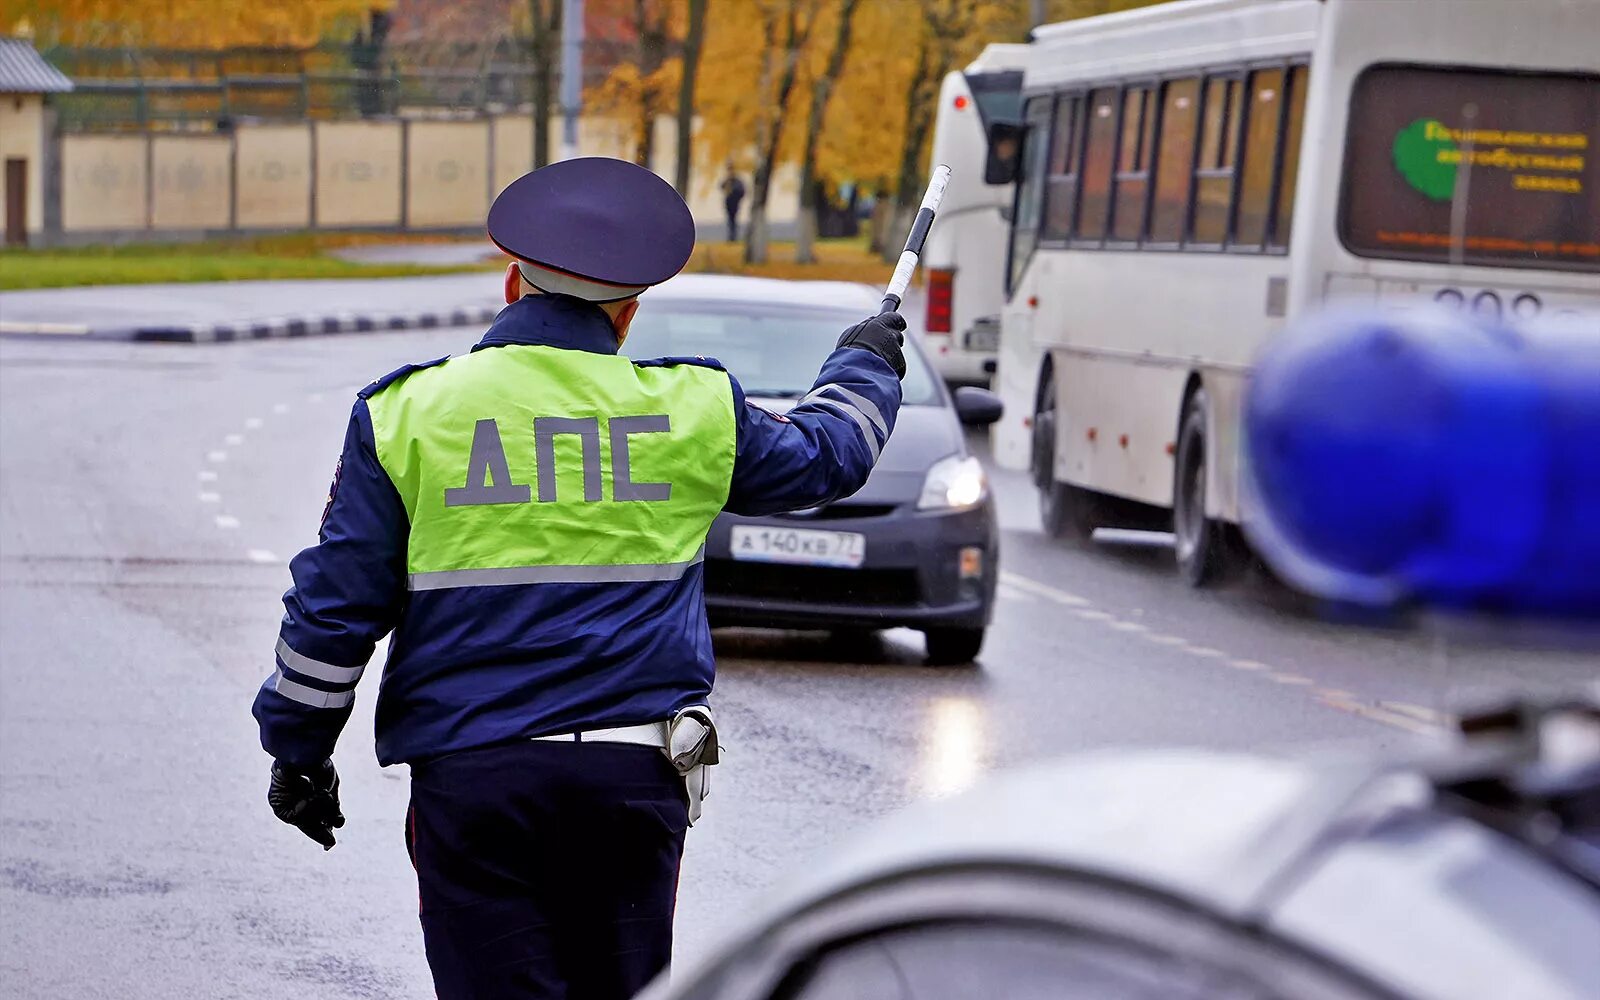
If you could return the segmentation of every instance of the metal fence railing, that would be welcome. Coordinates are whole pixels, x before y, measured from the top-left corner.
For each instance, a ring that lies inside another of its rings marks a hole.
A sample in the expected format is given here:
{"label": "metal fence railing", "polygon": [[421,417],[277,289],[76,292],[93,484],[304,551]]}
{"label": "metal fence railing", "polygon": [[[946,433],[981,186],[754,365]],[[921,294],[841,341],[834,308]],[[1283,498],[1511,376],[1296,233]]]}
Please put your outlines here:
{"label": "metal fence railing", "polygon": [[[378,69],[358,66],[350,46],[328,44],[306,49],[240,48],[217,51],[115,48],[57,48],[44,51],[49,60],[74,80],[76,90],[53,99],[62,131],[214,130],[245,121],[260,121],[378,117],[415,113],[469,117],[529,107],[532,99],[532,66],[525,41],[511,39],[474,46],[457,43],[388,46]],[[619,55],[602,42],[586,54],[586,77],[604,78],[605,67]]]}

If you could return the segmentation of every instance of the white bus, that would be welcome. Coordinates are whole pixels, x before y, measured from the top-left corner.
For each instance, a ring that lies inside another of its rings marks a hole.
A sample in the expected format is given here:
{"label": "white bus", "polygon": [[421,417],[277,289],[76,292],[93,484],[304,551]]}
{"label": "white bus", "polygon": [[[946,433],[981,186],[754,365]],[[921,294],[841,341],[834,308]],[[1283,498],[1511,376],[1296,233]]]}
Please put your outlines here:
{"label": "white bus", "polygon": [[1394,301],[1421,296],[1514,319],[1600,307],[1600,3],[1590,0],[1189,0],[1036,29],[1024,69],[1024,137],[1010,237],[997,385],[1007,410],[994,439],[1001,465],[1032,469],[1047,531],[1085,539],[1099,526],[1171,527],[1181,575],[1195,586],[1227,569],[1238,550],[1241,395],[1253,358],[1271,333],[1331,297]]}
{"label": "white bus", "polygon": [[1028,47],[1020,44],[990,44],[965,70],[948,73],[942,83],[935,123],[932,162],[949,164],[953,170],[935,225],[930,233],[921,258],[925,283],[923,326],[928,353],[939,373],[949,382],[987,384],[993,370],[1003,292],[1009,213],[1014,193],[1011,184],[991,185],[984,182],[987,125],[995,120],[1017,120],[1020,113],[1021,64]]}

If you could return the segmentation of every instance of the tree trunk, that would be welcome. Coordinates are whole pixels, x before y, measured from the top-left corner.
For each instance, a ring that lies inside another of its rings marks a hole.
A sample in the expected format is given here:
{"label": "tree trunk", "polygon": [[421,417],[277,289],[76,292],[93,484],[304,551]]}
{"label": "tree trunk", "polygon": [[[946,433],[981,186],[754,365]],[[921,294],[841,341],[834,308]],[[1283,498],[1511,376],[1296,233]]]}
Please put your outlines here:
{"label": "tree trunk", "polygon": [[815,262],[814,239],[819,224],[816,173],[816,164],[819,142],[834,84],[841,72],[850,41],[853,16],[860,0],[842,0],[838,16],[839,20],[824,72],[813,82],[811,106],[809,111],[800,180],[800,204],[795,261],[807,264]]}
{"label": "tree trunk", "polygon": [[891,227],[880,252],[884,260],[891,261],[897,258],[910,227],[926,181],[922,161],[937,109],[936,105],[939,86],[951,67],[954,45],[971,26],[962,19],[961,0],[950,0],[943,17],[936,16],[934,10],[925,11],[926,27],[919,47],[917,66],[907,96],[906,124]]}
{"label": "tree trunk", "polygon": [[532,27],[532,70],[531,93],[533,125],[533,168],[537,169],[550,163],[550,146],[551,112],[554,96],[554,72],[562,30],[562,0],[529,0],[529,10]]}
{"label": "tree trunk", "polygon": [[805,47],[810,28],[815,22],[815,10],[804,31],[799,30],[798,19],[799,0],[789,0],[784,41],[784,61],[778,87],[758,152],[758,160],[753,179],[749,231],[744,259],[748,263],[766,263],[768,253],[768,230],[766,211],[772,177],[790,96],[796,76],[800,54]]}
{"label": "tree trunk", "polygon": [[[638,69],[642,85],[635,129],[636,133],[635,162],[647,168],[652,168],[654,153],[654,127],[660,102],[656,89],[658,82],[651,79],[659,72],[664,61],[667,38],[667,23],[666,5],[658,0],[635,0],[635,28],[638,41]],[[655,16],[654,21],[649,17],[653,6]]]}
{"label": "tree trunk", "polygon": [[675,187],[680,195],[687,201],[691,198],[690,185],[692,131],[695,107],[694,100],[696,81],[705,32],[708,0],[688,0],[688,23],[682,58],[682,68],[677,108]]}

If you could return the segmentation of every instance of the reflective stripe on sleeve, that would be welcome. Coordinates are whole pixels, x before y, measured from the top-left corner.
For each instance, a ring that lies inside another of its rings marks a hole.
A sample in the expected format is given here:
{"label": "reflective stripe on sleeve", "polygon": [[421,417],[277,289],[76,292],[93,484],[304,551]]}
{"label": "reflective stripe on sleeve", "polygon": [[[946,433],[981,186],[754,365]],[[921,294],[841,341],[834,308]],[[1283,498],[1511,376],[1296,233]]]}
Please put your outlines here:
{"label": "reflective stripe on sleeve", "polygon": [[844,399],[852,403],[865,414],[887,441],[889,434],[889,425],[875,404],[864,396],[844,386],[835,384],[827,384],[817,388],[812,395],[828,392],[836,393]]}
{"label": "reflective stripe on sleeve", "polygon": [[407,586],[410,591],[420,591],[482,586],[498,586],[552,583],[575,584],[629,582],[661,582],[681,579],[689,568],[704,561],[703,545],[691,560],[682,562],[655,564],[589,565],[539,565],[515,567],[452,570],[408,574]]}
{"label": "reflective stripe on sleeve", "polygon": [[275,675],[273,690],[289,699],[314,708],[340,708],[350,705],[354,699],[354,691],[328,692],[301,684],[288,678],[280,669]]}
{"label": "reflective stripe on sleeve", "polygon": [[857,424],[863,434],[873,462],[877,462],[881,448],[875,428],[866,415],[853,404],[826,397],[819,396],[808,401],[811,405],[828,407],[839,411],[847,416]]}
{"label": "reflective stripe on sleeve", "polygon": [[343,667],[330,664],[307,657],[291,648],[281,636],[276,648],[276,653],[286,667],[299,674],[321,680],[348,686],[354,686],[364,672],[365,666]]}

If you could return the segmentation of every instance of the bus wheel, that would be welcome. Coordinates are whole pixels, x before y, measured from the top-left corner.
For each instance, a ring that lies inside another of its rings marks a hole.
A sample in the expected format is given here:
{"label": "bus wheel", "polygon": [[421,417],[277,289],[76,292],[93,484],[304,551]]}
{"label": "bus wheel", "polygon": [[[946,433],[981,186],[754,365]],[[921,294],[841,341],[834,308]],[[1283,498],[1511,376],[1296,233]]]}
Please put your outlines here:
{"label": "bus wheel", "polygon": [[1046,384],[1039,408],[1033,419],[1033,445],[1032,468],[1034,481],[1038,491],[1040,515],[1045,532],[1051,537],[1082,542],[1090,539],[1097,524],[1092,498],[1088,492],[1056,480],[1054,474],[1058,412],[1055,386],[1053,378]]}
{"label": "bus wheel", "polygon": [[1188,400],[1182,417],[1175,456],[1173,518],[1176,559],[1180,575],[1190,587],[1199,587],[1227,575],[1230,550],[1226,537],[1226,525],[1206,518],[1206,457],[1208,397],[1203,388],[1197,388]]}

